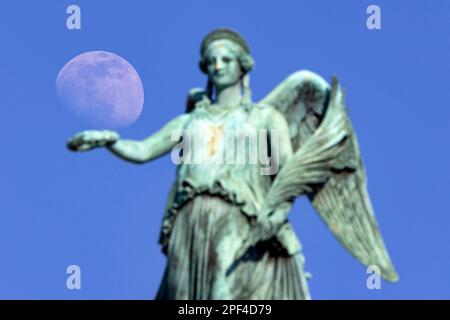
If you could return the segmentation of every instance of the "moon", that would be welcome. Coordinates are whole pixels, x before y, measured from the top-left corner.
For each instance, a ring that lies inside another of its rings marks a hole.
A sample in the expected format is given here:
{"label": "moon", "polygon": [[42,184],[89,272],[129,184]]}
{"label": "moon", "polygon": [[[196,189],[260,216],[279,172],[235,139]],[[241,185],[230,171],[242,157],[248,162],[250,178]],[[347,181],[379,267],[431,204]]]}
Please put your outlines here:
{"label": "moon", "polygon": [[58,73],[56,81],[56,91],[62,103],[81,119],[97,127],[116,128],[128,127],[138,119],[143,109],[144,97],[143,85],[137,72],[131,64],[121,57],[113,53],[104,51],[90,51],[81,54],[69,61]]}

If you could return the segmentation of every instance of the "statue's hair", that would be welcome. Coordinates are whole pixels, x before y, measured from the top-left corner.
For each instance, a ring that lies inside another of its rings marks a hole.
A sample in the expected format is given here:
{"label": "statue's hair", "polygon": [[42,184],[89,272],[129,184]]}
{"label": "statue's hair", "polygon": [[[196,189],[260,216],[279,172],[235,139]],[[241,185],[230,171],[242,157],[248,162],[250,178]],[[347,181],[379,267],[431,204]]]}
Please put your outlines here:
{"label": "statue's hair", "polygon": [[[254,61],[250,54],[250,51],[248,45],[242,36],[238,33],[230,29],[218,29],[209,33],[203,40],[201,46],[201,58],[199,64],[200,70],[207,75],[207,55],[210,44],[218,40],[230,40],[237,48],[233,48],[236,55],[243,74],[241,82],[243,97],[243,104],[251,104],[251,93],[249,81],[250,81],[248,73],[254,68]],[[209,98],[212,99],[213,91],[213,87],[212,82],[208,79],[206,91]]]}
{"label": "statue's hair", "polygon": [[241,46],[241,47],[246,53],[250,53],[249,47],[247,43],[243,37],[237,32],[231,29],[227,28],[221,28],[214,30],[207,34],[204,38],[201,45],[201,55],[203,55],[207,49],[210,43],[214,41],[219,40],[227,39]]}
{"label": "statue's hair", "polygon": [[[238,61],[242,70],[243,74],[246,74],[250,72],[254,67],[254,61],[250,54],[243,51],[243,50],[239,50],[236,52]],[[200,60],[199,65],[200,68],[203,73],[207,74],[207,51],[208,53],[207,49],[203,55],[202,55]]]}

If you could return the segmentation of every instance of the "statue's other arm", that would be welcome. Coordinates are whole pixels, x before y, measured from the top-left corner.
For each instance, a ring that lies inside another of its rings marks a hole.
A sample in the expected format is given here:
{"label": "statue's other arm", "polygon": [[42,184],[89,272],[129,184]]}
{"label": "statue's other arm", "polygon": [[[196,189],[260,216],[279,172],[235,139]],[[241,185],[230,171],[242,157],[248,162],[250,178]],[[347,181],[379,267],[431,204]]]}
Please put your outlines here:
{"label": "statue's other arm", "polygon": [[277,130],[278,134],[278,141],[272,141],[272,144],[277,142],[278,146],[279,157],[279,164],[281,168],[293,155],[293,149],[289,131],[289,127],[285,117],[277,110],[273,110],[268,120],[269,133],[271,129]]}
{"label": "statue's other arm", "polygon": [[[278,135],[277,139],[271,137],[272,155],[276,150],[275,154],[279,153],[277,157],[279,164],[279,171],[284,165],[293,155],[293,149],[289,131],[289,127],[285,117],[277,110],[272,109],[272,111],[268,117],[267,124],[270,133],[272,129],[277,131]],[[271,212],[270,219],[271,223],[277,228],[287,219],[287,216],[292,207],[293,201],[287,201]],[[274,144],[276,145],[274,150]]]}
{"label": "statue's other arm", "polygon": [[[298,246],[292,238],[286,238],[286,232],[282,233],[282,228],[285,224],[289,212],[293,204],[293,198],[274,207],[265,201],[262,206],[262,208],[257,217],[257,221],[252,227],[252,232],[244,242],[241,248],[236,254],[236,259],[240,258],[247,250],[258,242],[266,240],[276,236],[285,248],[290,254],[297,250]],[[270,108],[263,111],[265,114],[265,125],[269,133],[272,161],[278,161],[278,172],[293,155],[293,150],[289,132],[289,128],[286,120],[281,113],[274,109]]]}
{"label": "statue's other arm", "polygon": [[184,114],[175,118],[168,123],[161,129],[147,138],[141,141],[121,139],[106,147],[115,155],[127,161],[139,164],[150,161],[163,155],[170,151],[179,141],[172,141],[172,133],[178,130],[183,129],[189,117],[189,114]]}

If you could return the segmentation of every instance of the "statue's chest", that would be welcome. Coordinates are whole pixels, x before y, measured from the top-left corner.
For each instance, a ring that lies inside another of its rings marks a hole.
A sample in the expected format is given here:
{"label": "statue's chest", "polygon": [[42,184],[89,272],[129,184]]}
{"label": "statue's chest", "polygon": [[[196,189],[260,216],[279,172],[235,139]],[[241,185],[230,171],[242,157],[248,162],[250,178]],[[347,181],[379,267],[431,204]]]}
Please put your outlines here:
{"label": "statue's chest", "polygon": [[195,154],[196,151],[200,156],[208,158],[215,157],[221,151],[232,144],[239,144],[241,140],[255,135],[258,130],[248,113],[243,110],[236,110],[224,115],[218,115],[212,114],[206,111],[200,112],[196,112],[188,123],[185,128],[186,133],[190,138],[190,143]]}

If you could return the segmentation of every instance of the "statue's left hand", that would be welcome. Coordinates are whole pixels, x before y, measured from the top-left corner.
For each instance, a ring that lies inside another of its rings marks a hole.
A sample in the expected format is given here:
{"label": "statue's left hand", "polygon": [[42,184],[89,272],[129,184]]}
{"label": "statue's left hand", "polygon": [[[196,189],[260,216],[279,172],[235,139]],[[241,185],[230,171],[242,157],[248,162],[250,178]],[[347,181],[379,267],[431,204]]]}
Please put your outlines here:
{"label": "statue's left hand", "polygon": [[70,138],[67,143],[67,147],[72,151],[86,151],[90,150],[94,148],[106,146],[110,145],[115,142],[120,138],[117,132],[106,130],[101,131],[93,130],[88,130],[79,133]]}
{"label": "statue's left hand", "polygon": [[264,215],[260,215],[255,222],[251,224],[250,228],[249,233],[243,242],[241,248],[237,251],[236,256],[236,260],[242,257],[251,247],[256,245],[259,242],[268,240],[276,235],[278,228],[278,224],[273,222],[270,218]]}

